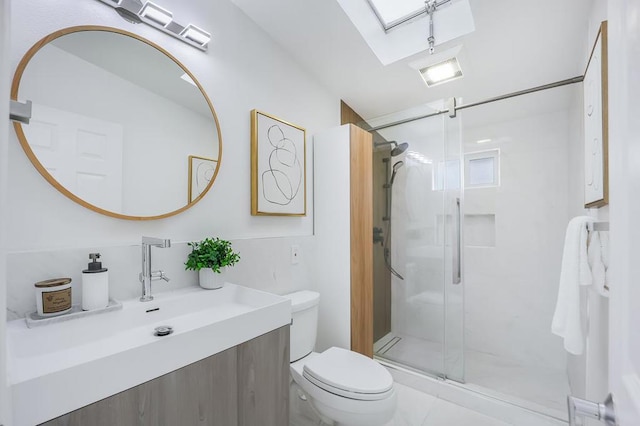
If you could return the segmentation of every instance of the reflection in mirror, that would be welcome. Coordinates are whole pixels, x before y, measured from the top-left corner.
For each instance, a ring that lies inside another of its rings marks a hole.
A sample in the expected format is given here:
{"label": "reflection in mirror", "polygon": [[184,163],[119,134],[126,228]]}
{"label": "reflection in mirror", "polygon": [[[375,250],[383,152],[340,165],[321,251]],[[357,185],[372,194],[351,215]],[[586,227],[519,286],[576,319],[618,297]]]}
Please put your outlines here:
{"label": "reflection in mirror", "polygon": [[29,125],[14,124],[26,153],[45,178],[67,196],[94,210],[111,216],[134,219],[153,219],[178,213],[191,205],[189,157],[195,156],[211,160],[215,171],[209,185],[195,195],[193,202],[198,201],[209,189],[219,169],[221,153],[221,136],[216,116],[209,100],[191,74],[166,52],[133,34],[103,27],[76,27],[54,33],[32,48],[18,67],[12,90],[12,99],[33,101],[33,114]]}

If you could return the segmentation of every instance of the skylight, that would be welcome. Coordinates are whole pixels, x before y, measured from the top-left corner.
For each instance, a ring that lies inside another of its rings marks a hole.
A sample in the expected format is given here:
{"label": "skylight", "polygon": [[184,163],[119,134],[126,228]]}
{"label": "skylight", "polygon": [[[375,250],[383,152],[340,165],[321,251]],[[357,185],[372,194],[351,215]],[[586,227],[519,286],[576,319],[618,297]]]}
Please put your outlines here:
{"label": "skylight", "polygon": [[424,0],[367,0],[385,29],[391,27],[398,22],[425,12],[425,5]]}
{"label": "skylight", "polygon": [[[429,22],[423,0],[336,0],[358,30],[374,53],[383,65],[387,65],[420,52],[430,49],[429,38]],[[435,47],[454,39],[473,32],[475,28],[469,0],[437,0],[437,4],[441,4],[434,13],[434,25]],[[414,19],[407,19],[414,15]],[[385,23],[390,21],[390,26]]]}

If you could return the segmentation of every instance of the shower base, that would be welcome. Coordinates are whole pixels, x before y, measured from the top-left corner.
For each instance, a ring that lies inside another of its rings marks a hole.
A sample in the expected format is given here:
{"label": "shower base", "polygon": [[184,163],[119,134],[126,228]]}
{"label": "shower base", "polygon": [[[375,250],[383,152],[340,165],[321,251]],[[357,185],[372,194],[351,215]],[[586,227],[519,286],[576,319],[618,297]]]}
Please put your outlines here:
{"label": "shower base", "polygon": [[[566,372],[542,366],[525,365],[514,360],[507,358],[472,350],[466,350],[464,359],[465,365],[465,384],[446,380],[456,386],[464,387],[470,391],[558,419],[566,419],[566,397],[570,392]],[[374,344],[374,355],[380,360],[409,370],[437,376],[443,371],[442,344],[440,343],[400,334],[389,334]],[[451,361],[448,366],[453,367]]]}

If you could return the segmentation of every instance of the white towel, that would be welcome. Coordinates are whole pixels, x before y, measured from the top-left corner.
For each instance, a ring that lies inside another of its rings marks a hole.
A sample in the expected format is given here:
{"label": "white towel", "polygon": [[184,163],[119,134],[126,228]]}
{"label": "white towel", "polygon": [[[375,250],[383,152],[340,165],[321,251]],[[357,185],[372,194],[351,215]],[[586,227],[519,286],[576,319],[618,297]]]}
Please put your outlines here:
{"label": "white towel", "polygon": [[590,235],[590,239],[588,247],[588,254],[589,264],[592,272],[593,280],[593,289],[599,294],[604,297],[608,297],[608,266],[609,262],[608,249],[608,236],[606,232],[601,232],[593,231]]}
{"label": "white towel", "polygon": [[610,288],[609,271],[609,261],[610,257],[609,244],[609,232],[603,232],[600,234],[600,238],[602,250],[602,260],[605,267],[605,289],[607,293],[607,298],[609,293]]}
{"label": "white towel", "polygon": [[586,216],[580,216],[572,219],[567,226],[562,262],[557,302],[552,324],[552,332],[564,339],[564,348],[570,353],[578,355],[584,351],[584,341],[580,317],[580,286],[592,285],[592,275],[589,267],[587,253],[587,223],[594,222],[593,218]]}

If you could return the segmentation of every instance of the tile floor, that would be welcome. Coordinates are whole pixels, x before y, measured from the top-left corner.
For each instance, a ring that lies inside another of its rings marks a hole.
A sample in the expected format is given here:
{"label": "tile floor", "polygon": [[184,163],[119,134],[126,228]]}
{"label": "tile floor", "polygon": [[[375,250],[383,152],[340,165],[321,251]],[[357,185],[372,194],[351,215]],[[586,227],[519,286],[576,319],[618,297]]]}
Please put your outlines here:
{"label": "tile floor", "polygon": [[[430,395],[396,382],[395,386],[398,394],[398,405],[394,418],[384,426],[508,426],[509,424]],[[322,424],[307,402],[300,399],[297,394],[298,388],[294,383],[291,387],[290,401],[291,409],[290,426],[317,426]]]}
{"label": "tile floor", "polygon": [[[465,381],[469,387],[497,398],[553,416],[561,418],[566,415],[566,395],[570,392],[566,372],[538,366],[524,365],[511,360],[468,349],[465,353]],[[382,350],[376,354],[390,360],[419,370],[428,371],[440,370],[442,363],[442,344],[412,337],[400,335],[401,339],[395,345],[376,348]]]}
{"label": "tile floor", "polygon": [[570,391],[567,375],[565,371],[542,366],[528,366],[503,358],[492,355],[474,351],[467,351],[466,360],[466,377],[467,383],[482,388],[486,394],[505,400],[511,400],[517,404],[519,399],[533,404],[519,404],[543,413],[560,418],[566,417],[566,398]]}

